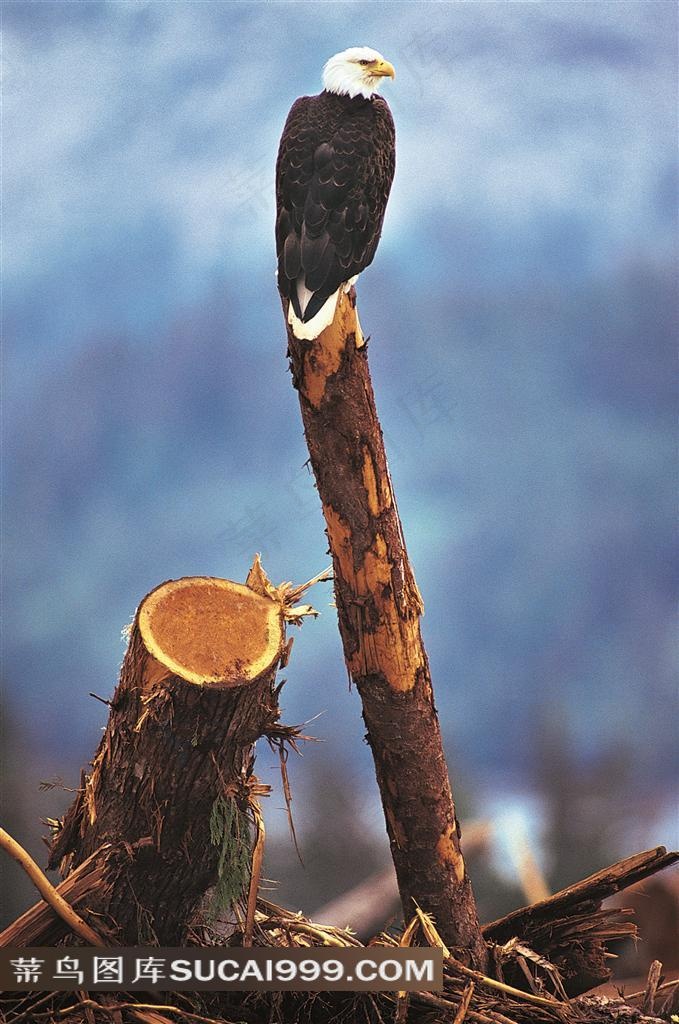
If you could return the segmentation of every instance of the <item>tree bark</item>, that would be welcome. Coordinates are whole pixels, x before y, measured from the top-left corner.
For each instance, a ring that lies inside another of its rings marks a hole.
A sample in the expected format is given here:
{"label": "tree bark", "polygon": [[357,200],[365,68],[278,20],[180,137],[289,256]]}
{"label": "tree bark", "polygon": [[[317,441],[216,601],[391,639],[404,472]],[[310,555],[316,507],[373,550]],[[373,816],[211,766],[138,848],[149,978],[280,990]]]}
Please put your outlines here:
{"label": "tree bark", "polygon": [[368,740],[372,750],[405,917],[412,917],[415,903],[435,917],[437,928],[447,944],[480,969],[485,965],[487,952],[480,930],[472,889],[460,847],[460,835],[443,751],[428,662],[419,627],[423,605],[407,555],[376,410],[363,337],[355,309],[355,292],[341,295],[334,323],[312,342],[297,340],[288,327],[289,358],[300,404],[310,459],[323,507],[334,568],[336,602],[346,664],[361,697]]}
{"label": "tree bark", "polygon": [[284,651],[285,617],[284,605],[268,595],[251,575],[252,587],[199,576],[163,584],[144,599],[134,620],[107,727],[88,776],[53,840],[49,865],[65,875],[104,848],[103,874],[89,909],[97,914],[96,925],[115,944],[181,946],[194,913],[207,890],[214,885],[225,897],[235,885],[240,896],[249,866],[247,814],[253,743],[275,725],[278,715],[275,674]]}

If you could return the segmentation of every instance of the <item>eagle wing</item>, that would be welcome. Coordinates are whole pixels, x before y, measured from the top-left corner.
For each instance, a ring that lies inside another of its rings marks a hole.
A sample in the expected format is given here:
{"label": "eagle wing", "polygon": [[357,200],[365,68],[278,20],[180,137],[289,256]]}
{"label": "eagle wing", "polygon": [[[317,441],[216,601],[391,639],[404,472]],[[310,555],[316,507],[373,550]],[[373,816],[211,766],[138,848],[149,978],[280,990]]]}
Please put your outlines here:
{"label": "eagle wing", "polygon": [[[309,321],[337,289],[371,263],[378,244],[395,166],[395,137],[393,121],[387,103],[378,96],[371,101],[355,100],[324,93],[319,96],[300,98],[292,107],[281,138],[276,175],[277,207],[276,237],[278,261],[278,283],[281,294],[292,302],[296,315],[303,321]],[[298,292],[298,283],[301,279],[309,301],[302,311]]]}

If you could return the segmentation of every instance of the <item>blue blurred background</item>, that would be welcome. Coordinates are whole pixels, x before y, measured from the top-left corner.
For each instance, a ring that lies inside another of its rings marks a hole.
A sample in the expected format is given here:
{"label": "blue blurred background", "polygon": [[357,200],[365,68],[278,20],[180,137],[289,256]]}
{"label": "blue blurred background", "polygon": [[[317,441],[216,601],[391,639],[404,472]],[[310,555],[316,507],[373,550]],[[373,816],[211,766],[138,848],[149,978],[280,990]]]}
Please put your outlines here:
{"label": "blue blurred background", "polygon": [[[378,257],[358,283],[361,316],[407,541],[426,606],[424,627],[451,769],[463,815],[494,821],[494,867],[476,885],[488,916],[497,909],[501,884],[513,885],[507,848],[515,832],[527,835],[552,888],[648,844],[679,842],[675,785],[678,765],[674,604],[676,240],[676,5],[659,2],[492,4],[4,3],[4,565],[3,816],[18,838],[39,854],[40,816],[63,810],[71,794],[38,791],[40,780],[61,777],[72,788],[97,744],[107,709],[87,694],[111,695],[124,649],[121,632],[142,596],[165,578],[204,573],[243,579],[256,550],[273,580],[309,578],[328,564],[323,523],[285,360],[285,334],[273,275],[274,162],[282,124],[296,96],[318,91],[323,61],[348,45],[371,44],[396,64],[397,78],[384,89],[397,123],[398,169]],[[318,738],[291,767],[295,817],[307,869],[295,862],[272,753],[260,750],[258,770],[276,789],[267,806],[270,872],[280,883],[276,899],[310,910],[383,861],[388,852],[357,696],[348,686],[327,584],[311,597],[323,615],[298,634],[282,697],[285,721],[295,723],[320,715],[307,729]],[[32,902],[31,890],[5,865],[5,919]]]}

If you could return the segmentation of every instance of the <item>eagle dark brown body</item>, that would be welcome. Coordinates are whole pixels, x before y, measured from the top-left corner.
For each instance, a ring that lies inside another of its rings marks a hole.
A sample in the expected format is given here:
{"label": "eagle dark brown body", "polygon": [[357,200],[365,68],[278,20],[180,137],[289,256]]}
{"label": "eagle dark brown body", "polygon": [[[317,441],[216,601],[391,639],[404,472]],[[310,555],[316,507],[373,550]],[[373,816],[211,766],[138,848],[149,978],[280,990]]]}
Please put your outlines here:
{"label": "eagle dark brown body", "polygon": [[[295,314],[305,323],[313,318],[330,296],[372,262],[378,244],[395,168],[395,128],[389,108],[382,96],[352,97],[324,91],[320,95],[301,97],[292,106],[282,134],[276,169],[278,285],[281,295],[291,301]],[[297,296],[300,276],[312,294],[304,311]]]}

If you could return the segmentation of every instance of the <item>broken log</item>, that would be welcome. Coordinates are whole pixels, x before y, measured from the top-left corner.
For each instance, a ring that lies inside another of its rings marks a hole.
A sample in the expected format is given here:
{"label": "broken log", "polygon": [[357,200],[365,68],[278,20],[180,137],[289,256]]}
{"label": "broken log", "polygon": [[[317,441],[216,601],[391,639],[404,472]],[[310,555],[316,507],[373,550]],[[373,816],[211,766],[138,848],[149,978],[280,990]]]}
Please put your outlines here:
{"label": "broken log", "polygon": [[67,876],[104,847],[98,883],[87,906],[110,943],[124,945],[182,945],[192,917],[207,890],[214,886],[219,910],[240,897],[249,876],[249,803],[252,785],[253,743],[275,727],[278,716],[275,674],[285,651],[286,606],[256,563],[245,585],[207,577],[191,577],[163,584],[143,599],[130,630],[128,645],[105,733],[76,799],[53,837],[49,865]]}
{"label": "broken log", "polygon": [[334,569],[336,603],[346,665],[359,693],[386,820],[405,919],[410,919],[417,905],[435,917],[439,931],[456,955],[482,969],[486,962],[486,949],[480,930],[474,897],[460,846],[460,836],[433,695],[430,670],[419,626],[423,605],[408,558],[389,472],[369,371],[365,344],[355,309],[355,291],[340,296],[334,322],[314,341],[300,341],[288,326],[288,348],[294,385],[298,392],[310,460],[323,508]]}
{"label": "broken log", "polygon": [[602,908],[603,900],[679,861],[679,853],[666,851],[665,847],[658,847],[635,855],[606,868],[542,901],[520,909],[484,926],[483,933],[486,940],[511,949],[512,940],[517,938],[534,952],[547,960],[559,970],[566,993],[572,998],[610,980],[608,944],[618,939],[637,936],[636,926],[630,919],[632,912],[617,907]]}

